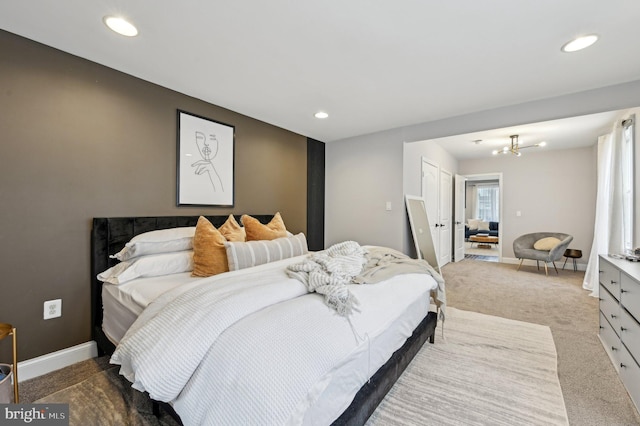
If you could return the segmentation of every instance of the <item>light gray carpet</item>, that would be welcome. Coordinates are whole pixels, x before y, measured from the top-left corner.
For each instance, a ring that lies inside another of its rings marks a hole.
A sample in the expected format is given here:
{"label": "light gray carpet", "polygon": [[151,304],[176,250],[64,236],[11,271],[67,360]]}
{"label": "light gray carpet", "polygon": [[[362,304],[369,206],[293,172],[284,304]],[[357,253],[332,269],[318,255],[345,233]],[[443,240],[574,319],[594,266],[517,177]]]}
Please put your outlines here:
{"label": "light gray carpet", "polygon": [[[440,329],[437,344],[424,346],[370,420],[370,426],[391,425],[423,425],[427,424],[448,425],[564,425],[568,424],[556,370],[556,353],[549,327],[448,308],[443,337]],[[85,380],[35,401],[41,403],[70,403],[70,425],[139,425],[174,424],[166,415],[160,421],[153,417],[147,397],[131,388],[129,383],[117,373],[119,367],[111,367],[101,372],[95,373]]]}
{"label": "light gray carpet", "polygon": [[[550,326],[558,355],[558,373],[570,424],[575,426],[606,425],[640,425],[640,418],[597,337],[598,327],[598,301],[581,288],[583,273],[570,270],[560,271],[559,277],[553,273],[547,277],[532,267],[524,267],[517,273],[515,265],[469,260],[446,265],[442,270],[446,281],[449,305],[459,309]],[[109,366],[106,358],[97,358],[21,383],[20,388],[21,402],[30,402],[82,381]],[[435,342],[440,341],[439,333]]]}
{"label": "light gray carpet", "polygon": [[550,329],[544,326],[448,308],[444,331],[444,339],[440,338],[437,344],[424,346],[369,420],[367,426],[400,425],[440,425],[444,426],[465,425],[567,425],[568,421],[556,369],[556,353]]}
{"label": "light gray carpet", "polygon": [[550,326],[558,355],[558,373],[570,424],[578,426],[623,426],[640,425],[640,418],[604,350],[598,338],[598,299],[590,296],[582,287],[584,272],[573,272],[572,268],[551,272],[546,277],[543,268],[539,273],[535,266],[524,266],[516,272],[517,265],[469,260],[444,265],[443,272],[447,287],[447,297],[449,305],[460,309]]}

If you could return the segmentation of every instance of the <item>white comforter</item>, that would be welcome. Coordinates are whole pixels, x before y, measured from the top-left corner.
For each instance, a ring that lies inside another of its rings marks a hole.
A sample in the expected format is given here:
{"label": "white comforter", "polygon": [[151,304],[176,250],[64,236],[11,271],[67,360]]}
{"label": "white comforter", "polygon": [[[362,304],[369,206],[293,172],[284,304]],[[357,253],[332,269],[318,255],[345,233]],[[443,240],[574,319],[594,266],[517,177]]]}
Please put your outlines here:
{"label": "white comforter", "polygon": [[429,275],[408,273],[374,285],[350,285],[351,290],[360,302],[360,311],[345,319],[325,304],[320,294],[309,294],[301,282],[286,276],[285,266],[302,261],[303,256],[195,281],[163,294],[146,309],[120,342],[111,361],[122,366],[120,372],[132,382],[134,388],[148,392],[153,399],[172,403],[185,425],[206,424],[329,424],[348,406],[356,392],[405,340],[428,311],[429,293],[437,285]]}

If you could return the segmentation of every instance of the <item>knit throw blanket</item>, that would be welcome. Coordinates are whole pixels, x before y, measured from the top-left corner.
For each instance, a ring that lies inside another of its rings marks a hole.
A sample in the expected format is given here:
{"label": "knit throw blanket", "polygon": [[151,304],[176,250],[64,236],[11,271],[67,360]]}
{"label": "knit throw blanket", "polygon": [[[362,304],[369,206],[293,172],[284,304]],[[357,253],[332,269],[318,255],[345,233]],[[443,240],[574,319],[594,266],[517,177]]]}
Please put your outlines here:
{"label": "knit throw blanket", "polygon": [[323,251],[311,254],[304,262],[287,266],[287,273],[289,277],[294,278],[304,283],[309,292],[315,292],[324,295],[326,304],[336,310],[337,313],[343,316],[350,316],[357,304],[357,300],[349,290],[347,286],[362,270],[366,262],[365,251],[359,244],[353,241],[346,241],[334,245]]}
{"label": "knit throw blanket", "polygon": [[287,271],[288,276],[304,283],[309,292],[316,292],[325,296],[325,303],[337,311],[339,315],[348,316],[356,309],[358,301],[348,289],[347,284],[373,284],[390,278],[396,275],[411,273],[421,273],[431,275],[438,284],[438,288],[432,292],[432,296],[443,318],[446,299],[443,278],[425,261],[411,258],[402,253],[392,249],[383,247],[369,247],[367,250],[354,241],[346,241],[332,246],[326,250],[312,254],[303,262],[288,266]]}

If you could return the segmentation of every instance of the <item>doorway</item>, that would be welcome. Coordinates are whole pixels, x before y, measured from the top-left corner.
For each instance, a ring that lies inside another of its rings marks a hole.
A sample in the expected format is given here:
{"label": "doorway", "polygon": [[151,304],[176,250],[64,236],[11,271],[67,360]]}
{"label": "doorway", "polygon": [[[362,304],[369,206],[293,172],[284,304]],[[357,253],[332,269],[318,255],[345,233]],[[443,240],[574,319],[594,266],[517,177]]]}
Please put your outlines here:
{"label": "doorway", "polygon": [[503,192],[502,183],[502,173],[465,175],[465,259],[471,259],[485,261],[502,262],[502,249],[503,207],[502,196]]}

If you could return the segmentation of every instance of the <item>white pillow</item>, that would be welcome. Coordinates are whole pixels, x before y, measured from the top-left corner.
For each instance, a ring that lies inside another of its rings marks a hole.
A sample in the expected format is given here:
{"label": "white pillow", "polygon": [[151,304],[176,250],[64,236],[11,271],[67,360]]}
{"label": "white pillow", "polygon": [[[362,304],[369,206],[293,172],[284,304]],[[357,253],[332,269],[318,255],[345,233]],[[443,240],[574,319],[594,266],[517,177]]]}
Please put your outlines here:
{"label": "white pillow", "polygon": [[193,237],[195,233],[195,227],[180,227],[153,231],[140,234],[132,238],[121,251],[109,257],[124,261],[141,256],[155,254],[191,250],[193,247]]}
{"label": "white pillow", "polygon": [[469,218],[468,223],[469,230],[477,230],[478,228],[478,224],[480,221],[480,219],[470,219]]}
{"label": "white pillow", "polygon": [[489,222],[481,221],[479,221],[477,227],[478,231],[490,231]]}
{"label": "white pillow", "polygon": [[259,265],[270,262],[302,255],[308,253],[308,248],[306,238],[302,232],[294,236],[278,238],[273,240],[259,240],[243,242],[226,242],[225,245],[227,255],[229,270],[232,271]]}
{"label": "white pillow", "polygon": [[189,272],[193,270],[193,250],[144,256],[131,260],[122,262],[97,275],[98,280],[108,283],[119,285],[137,278],[167,275],[184,272]]}

